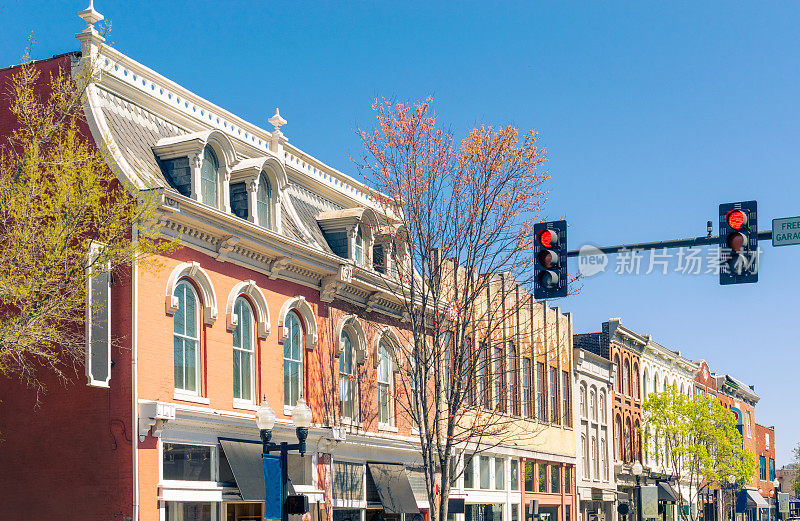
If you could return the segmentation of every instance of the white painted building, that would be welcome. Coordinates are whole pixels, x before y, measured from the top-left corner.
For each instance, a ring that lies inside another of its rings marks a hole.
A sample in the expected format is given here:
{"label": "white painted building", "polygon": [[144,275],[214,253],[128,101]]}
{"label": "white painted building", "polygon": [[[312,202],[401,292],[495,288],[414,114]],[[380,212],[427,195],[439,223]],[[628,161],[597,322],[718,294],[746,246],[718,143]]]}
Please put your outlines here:
{"label": "white painted building", "polygon": [[574,394],[577,398],[574,416],[577,462],[577,474],[576,481],[580,516],[579,521],[612,521],[616,519],[616,480],[611,457],[613,453],[612,436],[612,387],[614,375],[611,361],[586,350],[577,348],[573,351],[574,369]]}
{"label": "white painted building", "polygon": [[[641,384],[643,405],[650,393],[663,391],[669,386],[673,386],[681,393],[691,398],[694,394],[694,380],[699,370],[699,365],[681,355],[680,351],[675,351],[661,345],[651,339],[649,335],[642,335],[648,340],[641,354]],[[669,476],[674,474],[674,462],[670,460],[670,456],[662,450],[656,454],[655,439],[647,434],[647,427],[645,423],[645,432],[643,438],[646,442],[646,449],[643,455],[643,463],[648,475],[656,475]],[[697,493],[696,486],[689,487],[688,480],[682,480],[675,488],[681,497],[681,501],[684,505],[697,502]],[[673,519],[678,517],[673,514]]]}

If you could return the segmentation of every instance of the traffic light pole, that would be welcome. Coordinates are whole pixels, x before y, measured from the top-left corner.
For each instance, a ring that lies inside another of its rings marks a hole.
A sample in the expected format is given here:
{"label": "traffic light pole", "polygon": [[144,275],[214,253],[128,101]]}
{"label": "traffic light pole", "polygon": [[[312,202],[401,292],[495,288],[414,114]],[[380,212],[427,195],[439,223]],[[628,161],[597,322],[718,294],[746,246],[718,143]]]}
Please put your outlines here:
{"label": "traffic light pole", "polygon": [[[692,247],[715,245],[719,244],[719,236],[701,237],[642,243],[637,243],[613,246],[599,247],[593,247],[604,254],[612,254],[627,251],[638,250],[636,251],[652,250],[669,248]],[[759,241],[768,240],[772,239],[772,230],[764,230],[758,232],[757,237]],[[567,257],[571,258],[580,256],[580,250],[571,250],[567,252]]]}

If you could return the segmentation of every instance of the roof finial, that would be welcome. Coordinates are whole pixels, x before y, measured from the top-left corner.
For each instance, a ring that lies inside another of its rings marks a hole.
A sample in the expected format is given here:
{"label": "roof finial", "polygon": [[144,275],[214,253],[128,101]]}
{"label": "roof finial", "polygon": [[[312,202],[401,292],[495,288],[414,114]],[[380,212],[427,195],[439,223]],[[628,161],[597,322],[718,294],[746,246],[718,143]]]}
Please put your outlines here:
{"label": "roof finial", "polygon": [[95,23],[103,20],[104,16],[100,13],[94,9],[93,0],[90,0],[89,6],[84,10],[79,12],[78,15],[81,18],[87,23],[87,27],[83,32],[97,32],[93,25]]}
{"label": "roof finial", "polygon": [[276,113],[267,121],[275,127],[274,132],[275,134],[282,135],[282,133],[279,128],[288,122],[279,114],[279,110],[276,106]]}

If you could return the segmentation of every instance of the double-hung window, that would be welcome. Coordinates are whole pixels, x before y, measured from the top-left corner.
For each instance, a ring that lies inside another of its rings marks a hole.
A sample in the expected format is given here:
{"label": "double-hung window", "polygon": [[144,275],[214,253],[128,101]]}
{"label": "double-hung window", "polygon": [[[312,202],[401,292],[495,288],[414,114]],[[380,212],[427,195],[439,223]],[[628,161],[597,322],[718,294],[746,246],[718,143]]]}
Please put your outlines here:
{"label": "double-hung window", "polygon": [[259,177],[259,181],[256,194],[256,213],[258,221],[258,225],[264,228],[272,229],[272,213],[271,209],[272,199],[272,192],[270,182],[263,172]]}
{"label": "double-hung window", "polygon": [[357,420],[357,411],[356,398],[357,384],[355,366],[353,362],[353,348],[350,335],[347,331],[343,331],[341,335],[341,351],[339,355],[339,373],[341,417],[353,420]]}
{"label": "double-hung window", "polygon": [[197,294],[192,284],[185,280],[180,280],[176,286],[174,293],[178,303],[177,309],[173,315],[174,361],[174,385],[176,390],[191,394],[199,394],[199,352],[200,348],[199,301]]}
{"label": "double-hung window", "polygon": [[378,355],[379,357],[377,374],[379,402],[379,423],[390,426],[393,422],[392,408],[393,404],[392,393],[392,379],[390,351],[384,340],[380,342]]}
{"label": "double-hung window", "polygon": [[249,402],[253,402],[254,390],[254,324],[252,307],[244,297],[238,297],[235,303],[235,313],[237,317],[237,324],[233,332],[233,371],[234,399]]}
{"label": "double-hung window", "polygon": [[210,146],[206,146],[203,155],[203,161],[201,169],[201,194],[203,203],[218,208],[218,194],[219,172],[220,166],[216,155]]}
{"label": "double-hung window", "polygon": [[286,340],[284,342],[284,354],[283,358],[284,366],[284,405],[289,406],[294,406],[297,402],[299,398],[303,396],[303,356],[304,334],[301,322],[298,316],[293,310],[286,314],[285,325],[287,332]]}

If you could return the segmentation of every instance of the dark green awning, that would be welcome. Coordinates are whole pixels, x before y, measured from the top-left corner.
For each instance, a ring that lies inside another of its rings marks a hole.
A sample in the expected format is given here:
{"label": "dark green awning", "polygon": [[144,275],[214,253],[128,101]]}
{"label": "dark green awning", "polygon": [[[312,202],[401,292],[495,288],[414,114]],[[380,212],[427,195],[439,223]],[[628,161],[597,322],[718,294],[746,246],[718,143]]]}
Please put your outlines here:
{"label": "dark green awning", "polygon": [[391,513],[398,513],[415,514],[419,513],[415,498],[403,465],[399,464],[367,463],[367,468],[372,478],[385,511]]}

